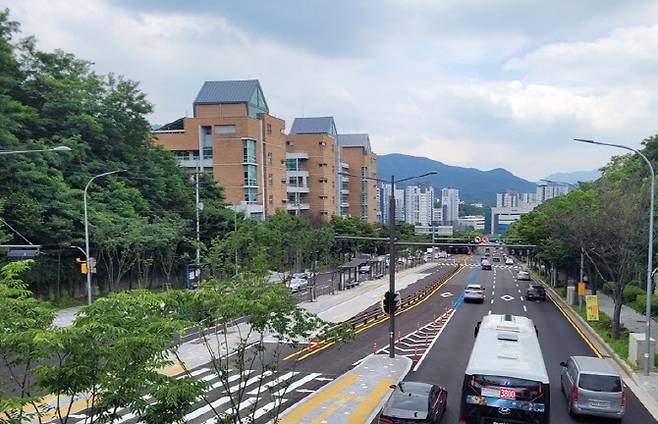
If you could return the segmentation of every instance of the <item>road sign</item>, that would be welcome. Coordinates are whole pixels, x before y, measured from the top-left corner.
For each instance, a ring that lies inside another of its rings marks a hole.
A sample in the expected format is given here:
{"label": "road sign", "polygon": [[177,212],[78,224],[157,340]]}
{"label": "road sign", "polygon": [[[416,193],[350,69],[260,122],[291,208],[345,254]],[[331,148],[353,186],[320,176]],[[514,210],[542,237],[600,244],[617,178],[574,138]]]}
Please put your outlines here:
{"label": "road sign", "polygon": [[474,242],[478,244],[482,242],[482,239],[478,236],[477,235],[474,239]]}
{"label": "road sign", "polygon": [[586,305],[587,321],[599,321],[598,299],[596,295],[586,295]]}
{"label": "road sign", "polygon": [[579,282],[578,285],[578,296],[585,296],[585,283],[583,282]]}

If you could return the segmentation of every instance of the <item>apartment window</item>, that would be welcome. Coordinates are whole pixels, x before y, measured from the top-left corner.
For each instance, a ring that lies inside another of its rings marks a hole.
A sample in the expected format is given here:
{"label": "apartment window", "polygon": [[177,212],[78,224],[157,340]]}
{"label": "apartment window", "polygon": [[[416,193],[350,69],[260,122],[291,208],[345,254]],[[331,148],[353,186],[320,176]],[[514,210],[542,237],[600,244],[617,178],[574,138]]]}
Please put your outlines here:
{"label": "apartment window", "polygon": [[324,215],[325,216],[329,214],[328,211],[322,210],[320,211],[320,215]]}
{"label": "apartment window", "polygon": [[326,146],[326,142],[324,141],[319,141],[319,143],[318,143],[321,148],[325,147]]}
{"label": "apartment window", "polygon": [[368,167],[361,167],[361,218],[368,218],[368,181],[366,178],[368,174]]}
{"label": "apartment window", "polygon": [[290,140],[287,140],[286,143],[286,145],[291,146],[295,145],[294,144],[294,142]]}
{"label": "apartment window", "polygon": [[268,162],[269,165],[272,165],[273,161],[273,156],[272,152],[268,152],[267,154]]}
{"label": "apartment window", "polygon": [[271,124],[267,124],[266,126],[267,130],[267,134],[271,134],[272,132],[272,128]]}
{"label": "apartment window", "polygon": [[243,166],[244,170],[244,185],[247,186],[255,186],[257,185],[256,181],[257,177],[256,166],[254,165],[245,165]]}
{"label": "apartment window", "polygon": [[328,198],[328,196],[326,195],[320,195],[319,198],[324,200]]}
{"label": "apartment window", "polygon": [[268,200],[271,205],[273,202],[273,195],[270,194],[268,197]]}
{"label": "apartment window", "polygon": [[204,146],[203,149],[203,155],[204,159],[208,159],[213,157],[213,150],[212,145],[210,146]]}
{"label": "apartment window", "polygon": [[319,163],[319,167],[326,167],[329,165],[326,163]]}
{"label": "apartment window", "polygon": [[246,187],[248,188],[244,188],[244,199],[247,203],[252,204],[257,203],[257,188],[253,187]]}
{"label": "apartment window", "polygon": [[296,159],[287,159],[285,160],[286,170],[289,171],[298,171],[298,160]]}
{"label": "apartment window", "polygon": [[256,163],[256,141],[248,139],[243,139],[243,163]]}
{"label": "apartment window", "polygon": [[220,134],[218,135],[227,134],[233,134],[236,132],[235,127],[235,125],[215,125],[214,128],[215,134]]}
{"label": "apartment window", "polygon": [[319,182],[322,183],[327,183],[328,181],[328,179],[326,178],[319,178]]}
{"label": "apartment window", "polygon": [[192,156],[191,159],[194,160],[199,160],[199,150],[193,150],[191,151],[190,151]]}
{"label": "apartment window", "polygon": [[268,183],[269,185],[273,185],[273,176],[272,174],[268,174]]}
{"label": "apartment window", "polygon": [[173,151],[173,153],[176,159],[179,160],[185,160],[189,159],[189,151]]}

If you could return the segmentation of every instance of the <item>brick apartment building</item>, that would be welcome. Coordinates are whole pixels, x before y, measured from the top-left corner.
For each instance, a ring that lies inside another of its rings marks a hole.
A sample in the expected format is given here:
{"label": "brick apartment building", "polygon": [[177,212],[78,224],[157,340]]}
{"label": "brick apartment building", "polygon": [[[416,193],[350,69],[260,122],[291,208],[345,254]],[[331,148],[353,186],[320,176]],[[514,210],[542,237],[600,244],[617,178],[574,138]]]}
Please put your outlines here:
{"label": "brick apartment building", "polygon": [[[193,102],[193,116],[181,118],[152,131],[155,141],[174,153],[180,165],[193,171],[199,169],[212,174],[214,178],[224,189],[227,201],[232,207],[255,219],[262,219],[280,209],[327,222],[333,215],[356,216],[372,222],[376,222],[376,183],[361,178],[362,175],[376,176],[376,155],[371,152],[368,134],[338,135],[333,117],[307,118],[295,118],[289,135],[285,135],[285,121],[271,115],[258,80],[239,81],[206,81]],[[341,176],[343,171],[359,177]]]}

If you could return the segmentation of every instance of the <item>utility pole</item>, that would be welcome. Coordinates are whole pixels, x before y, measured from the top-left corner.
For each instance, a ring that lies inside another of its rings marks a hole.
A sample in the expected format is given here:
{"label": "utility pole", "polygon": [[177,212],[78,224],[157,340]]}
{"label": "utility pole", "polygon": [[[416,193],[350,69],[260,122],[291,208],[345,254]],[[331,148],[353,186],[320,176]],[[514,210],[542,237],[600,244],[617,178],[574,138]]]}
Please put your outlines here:
{"label": "utility pole", "polygon": [[[394,196],[395,190],[395,178],[392,174],[391,179],[391,193],[389,207],[389,299],[394,299],[395,287],[395,270],[396,266],[395,249],[395,200]],[[389,357],[394,359],[395,355],[394,335],[395,333],[395,305],[389,305]]]}

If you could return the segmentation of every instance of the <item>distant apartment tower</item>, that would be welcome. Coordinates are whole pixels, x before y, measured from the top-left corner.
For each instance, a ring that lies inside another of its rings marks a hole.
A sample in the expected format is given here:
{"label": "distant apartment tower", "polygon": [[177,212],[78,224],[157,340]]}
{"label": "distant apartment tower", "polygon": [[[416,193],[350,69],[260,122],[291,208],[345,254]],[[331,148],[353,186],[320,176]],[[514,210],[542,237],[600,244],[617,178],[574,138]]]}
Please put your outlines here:
{"label": "distant apartment tower", "polygon": [[572,187],[570,184],[558,182],[548,181],[541,181],[537,183],[536,196],[536,200],[540,203],[542,203],[553,198],[565,195],[570,191]]}
{"label": "distant apartment tower", "polygon": [[[379,197],[378,202],[378,214],[381,218],[379,222],[383,224],[388,224],[389,220],[391,184],[381,183],[378,186]],[[394,197],[395,203],[395,222],[404,222],[405,218],[404,213],[404,190],[396,188]]]}
{"label": "distant apartment tower", "polygon": [[[342,172],[346,171],[352,176],[339,175],[338,181],[340,182],[341,194],[340,214],[344,216],[355,216],[375,224],[377,217],[377,183],[375,179],[377,175],[376,162],[376,155],[372,150],[368,134],[338,134],[337,142],[340,148],[338,159]],[[343,202],[344,198],[348,202]]]}
{"label": "distant apartment tower", "polygon": [[471,215],[458,218],[458,224],[459,228],[463,230],[467,230],[484,231],[485,227],[485,217],[482,215]]}
{"label": "distant apartment tower", "polygon": [[405,208],[405,222],[409,224],[418,224],[424,226],[431,225],[433,220],[434,190],[431,186],[421,185],[411,185],[404,188]]}
{"label": "distant apartment tower", "polygon": [[533,204],[537,204],[536,195],[535,193],[519,193],[513,190],[509,190],[503,193],[497,193],[497,198],[496,207],[517,207],[522,205]]}
{"label": "distant apartment tower", "polygon": [[243,211],[253,219],[261,219],[281,208],[286,209],[287,203],[286,174],[283,165],[286,155],[285,121],[269,114],[269,109],[258,80],[241,80],[237,81],[205,81],[193,103],[193,116],[181,118],[163,126],[153,132],[155,141],[174,153],[180,165],[193,171],[198,168],[213,175],[214,179],[223,187],[227,201],[234,209]]}
{"label": "distant apartment tower", "polygon": [[443,221],[443,211],[441,207],[434,207],[433,210],[433,215],[432,219],[433,223],[440,225]]}
{"label": "distant apartment tower", "polygon": [[338,154],[337,135],[335,123],[333,117],[312,117],[308,118],[295,118],[287,142],[286,165],[288,210],[296,214],[301,214],[309,217],[327,221],[335,214],[339,213],[342,192],[337,175],[339,171],[337,160]]}
{"label": "distant apartment tower", "polygon": [[444,225],[452,225],[457,224],[459,213],[459,205],[460,201],[459,196],[459,190],[452,188],[442,188],[441,194],[442,216]]}

